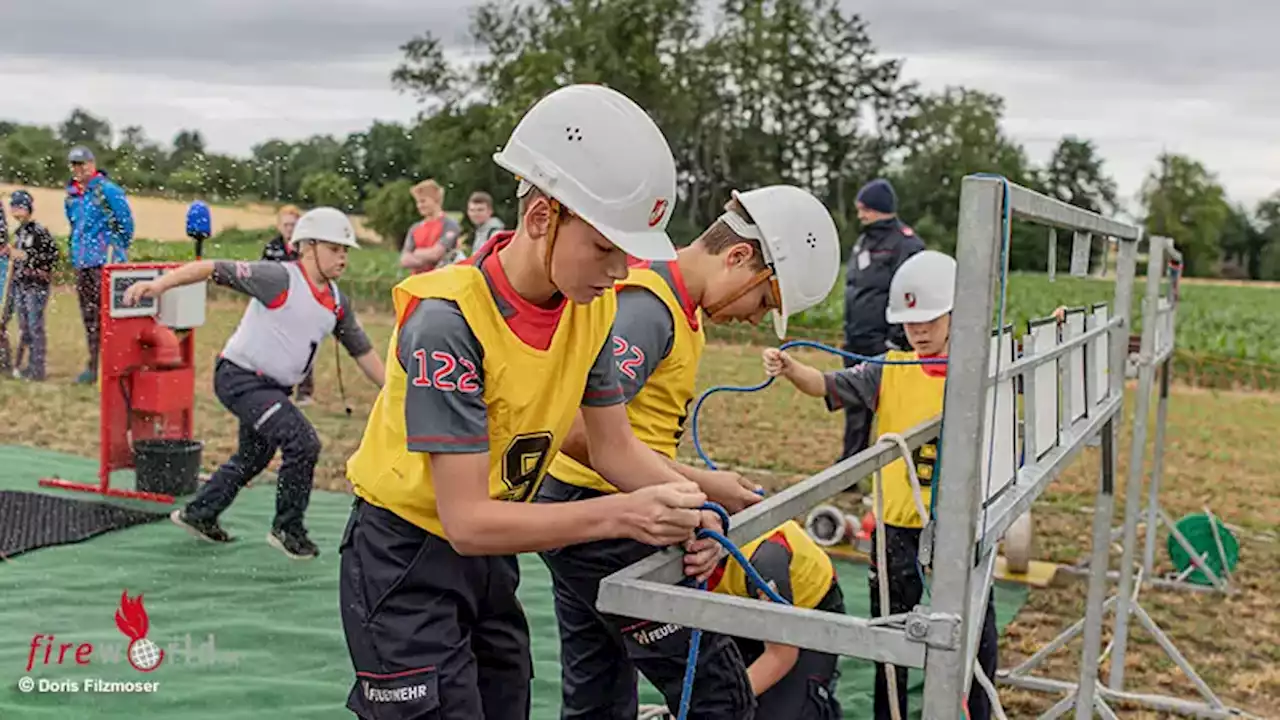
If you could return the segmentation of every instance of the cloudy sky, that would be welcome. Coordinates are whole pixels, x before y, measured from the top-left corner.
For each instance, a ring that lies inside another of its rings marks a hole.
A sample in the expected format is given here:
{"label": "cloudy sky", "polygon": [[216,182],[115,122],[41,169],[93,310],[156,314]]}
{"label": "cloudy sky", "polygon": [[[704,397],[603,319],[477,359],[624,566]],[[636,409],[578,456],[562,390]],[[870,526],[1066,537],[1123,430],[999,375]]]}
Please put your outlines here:
{"label": "cloudy sky", "polygon": [[[1212,20],[1206,3],[1187,0],[897,0],[893,2],[844,2],[870,21],[872,36],[883,52],[906,59],[905,73],[931,89],[959,83],[1003,95],[1007,101],[1006,129],[1041,163],[1062,133],[1074,132],[1097,142],[1125,197],[1132,197],[1161,150],[1191,154],[1217,173],[1233,198],[1251,204],[1280,187],[1280,60],[1273,47],[1280,6],[1255,0],[1222,0]],[[471,50],[465,33],[471,0],[113,0],[99,10],[59,3],[7,3],[0,24],[0,118],[56,124],[78,105],[110,119],[116,128],[137,123],[152,137],[170,139],[180,128],[199,128],[213,150],[240,154],[268,137],[300,138],[316,133],[344,133],[366,127],[372,119],[409,120],[417,110],[411,98],[393,92],[388,77],[398,58],[397,46],[422,29],[431,29],[461,54]]]}

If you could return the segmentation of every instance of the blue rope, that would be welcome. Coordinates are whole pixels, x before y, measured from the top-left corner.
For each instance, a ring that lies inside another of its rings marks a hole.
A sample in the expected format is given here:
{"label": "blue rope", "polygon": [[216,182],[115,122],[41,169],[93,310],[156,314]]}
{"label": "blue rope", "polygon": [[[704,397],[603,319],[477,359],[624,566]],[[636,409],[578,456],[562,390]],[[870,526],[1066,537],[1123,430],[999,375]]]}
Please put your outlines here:
{"label": "blue rope", "polygon": [[[751,583],[761,590],[774,602],[789,605],[788,601],[779,594],[768,584],[736,545],[725,535],[710,529],[700,528],[696,533],[699,538],[711,538],[723,546],[745,571]],[[689,711],[702,635],[702,630],[694,628],[691,636],[682,688],[678,720],[686,720]],[[701,508],[719,514],[725,534],[729,531],[730,523],[729,516],[723,507],[713,502],[707,502]],[[703,581],[696,586],[701,590],[707,590],[707,583]]]}
{"label": "blue rope", "polygon": [[[880,365],[938,365],[947,363],[947,358],[931,358],[911,360],[891,360],[854,353],[813,341],[795,340],[783,344],[778,349],[783,350],[798,347],[806,347],[819,350],[857,362]],[[711,387],[699,396],[694,406],[691,421],[692,425],[691,429],[693,444],[698,455],[711,470],[718,470],[717,466],[704,451],[700,443],[699,420],[702,405],[709,396],[719,392],[734,392],[745,393],[761,391],[770,386],[776,378],[771,377],[758,384],[749,386],[734,386],[724,385]]]}

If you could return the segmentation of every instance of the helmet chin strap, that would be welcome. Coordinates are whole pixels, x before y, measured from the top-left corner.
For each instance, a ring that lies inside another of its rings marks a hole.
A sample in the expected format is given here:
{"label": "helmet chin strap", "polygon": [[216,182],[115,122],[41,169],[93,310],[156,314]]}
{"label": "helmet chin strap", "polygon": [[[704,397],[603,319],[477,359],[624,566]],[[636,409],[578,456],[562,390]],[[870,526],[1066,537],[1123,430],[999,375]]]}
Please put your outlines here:
{"label": "helmet chin strap", "polygon": [[773,269],[766,267],[754,273],[756,274],[736,290],[712,304],[703,307],[703,311],[707,314],[710,319],[719,321],[718,315],[730,305],[760,285],[770,280],[773,275]]}
{"label": "helmet chin strap", "polygon": [[552,198],[548,198],[550,205],[550,214],[544,261],[545,272],[549,281],[559,291],[558,287],[552,275],[552,269],[553,251],[557,237],[562,211],[560,202]]}
{"label": "helmet chin strap", "polygon": [[[340,397],[345,410],[345,414],[350,417],[353,411],[347,400],[341,369],[342,365],[339,350],[339,341],[334,335],[335,363],[335,368]],[[334,282],[333,278],[327,275],[320,262],[318,252],[319,241],[313,240],[308,240],[313,249],[312,255],[316,270],[322,280],[326,284]]]}

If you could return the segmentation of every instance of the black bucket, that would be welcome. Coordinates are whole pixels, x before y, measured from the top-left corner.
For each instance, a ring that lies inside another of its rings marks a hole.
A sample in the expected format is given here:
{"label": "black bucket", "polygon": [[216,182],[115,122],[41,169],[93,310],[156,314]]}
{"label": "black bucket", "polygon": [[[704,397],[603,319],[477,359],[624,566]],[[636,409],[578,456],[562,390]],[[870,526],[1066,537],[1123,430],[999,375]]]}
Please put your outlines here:
{"label": "black bucket", "polygon": [[135,485],[138,491],[180,496],[192,494],[197,490],[203,443],[197,440],[177,439],[148,439],[134,442]]}

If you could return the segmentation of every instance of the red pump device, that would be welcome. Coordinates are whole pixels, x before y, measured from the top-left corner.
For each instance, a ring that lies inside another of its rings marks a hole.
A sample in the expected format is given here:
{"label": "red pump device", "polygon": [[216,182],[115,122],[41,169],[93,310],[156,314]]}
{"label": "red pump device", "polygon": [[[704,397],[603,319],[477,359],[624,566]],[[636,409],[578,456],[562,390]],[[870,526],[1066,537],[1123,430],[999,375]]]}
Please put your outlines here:
{"label": "red pump device", "polygon": [[[98,484],[79,483],[59,478],[42,478],[41,486],[173,504],[175,497],[172,490],[181,486],[194,491],[202,444],[192,438],[194,395],[194,328],[205,323],[205,283],[172,289],[155,298],[144,299],[134,306],[125,306],[122,299],[128,287],[137,282],[154,279],[167,270],[179,267],[177,263],[108,264],[103,269],[99,371],[100,407],[100,454]],[[109,483],[112,471],[135,468],[137,490],[114,488]],[[150,486],[167,486],[168,492],[158,492]]]}

